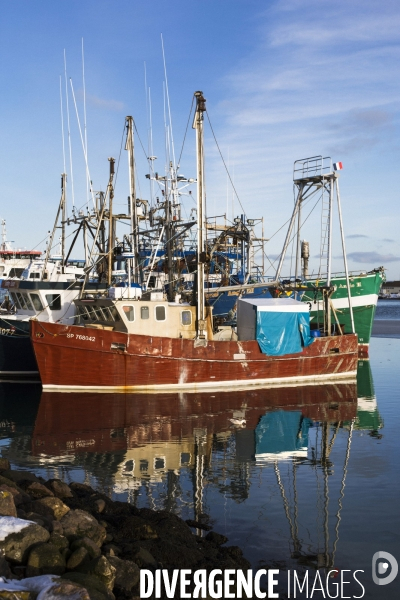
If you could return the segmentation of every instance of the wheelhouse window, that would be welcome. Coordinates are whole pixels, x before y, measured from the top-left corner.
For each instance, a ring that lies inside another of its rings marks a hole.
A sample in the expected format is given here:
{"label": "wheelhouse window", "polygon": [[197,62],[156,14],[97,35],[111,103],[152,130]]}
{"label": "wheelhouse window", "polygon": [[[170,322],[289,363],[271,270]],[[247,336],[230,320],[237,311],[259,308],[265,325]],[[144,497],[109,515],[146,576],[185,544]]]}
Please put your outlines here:
{"label": "wheelhouse window", "polygon": [[11,297],[12,301],[17,308],[18,309],[22,308],[21,307],[18,299],[16,295],[17,294],[13,292],[9,292]]}
{"label": "wheelhouse window", "polygon": [[89,316],[84,306],[79,305],[77,308],[78,317],[77,322],[79,323],[82,321],[80,320],[87,321],[89,317]]}
{"label": "wheelhouse window", "polygon": [[34,311],[34,309],[30,300],[29,295],[25,294],[23,296],[26,304],[27,310]]}
{"label": "wheelhouse window", "polygon": [[101,307],[101,309],[104,315],[106,321],[114,321],[113,316],[111,312],[108,307]]}
{"label": "wheelhouse window", "polygon": [[131,322],[134,321],[134,307],[131,305],[125,305],[122,307],[126,318],[127,318],[127,320]]}
{"label": "wheelhouse window", "polygon": [[35,310],[38,311],[38,312],[43,310],[43,306],[40,298],[38,294],[34,293],[31,293],[30,296],[31,300]]}
{"label": "wheelhouse window", "polygon": [[21,277],[24,270],[25,269],[17,268],[11,268],[10,272],[9,273],[9,278],[13,278],[15,277],[19,278]]}
{"label": "wheelhouse window", "polygon": [[141,309],[141,319],[144,320],[149,319],[149,307],[147,306],[142,306]]}
{"label": "wheelhouse window", "polygon": [[24,299],[22,294],[18,292],[17,291],[16,295],[18,299],[21,309],[26,310],[27,308],[26,303]]}
{"label": "wheelhouse window", "polygon": [[161,305],[155,307],[155,317],[156,321],[165,321],[166,319],[166,313],[165,306]]}
{"label": "wheelhouse window", "polygon": [[187,325],[191,325],[192,321],[192,314],[190,310],[183,310],[181,314],[181,321],[182,325],[186,326]]}
{"label": "wheelhouse window", "polygon": [[61,310],[61,298],[59,294],[48,294],[44,297],[46,297],[46,301],[49,307],[52,311]]}
{"label": "wheelhouse window", "polygon": [[89,304],[85,306],[91,320],[97,320],[98,316],[97,316],[95,308]]}
{"label": "wheelhouse window", "polygon": [[121,319],[120,315],[119,315],[117,310],[115,306],[111,305],[109,308],[109,310],[112,316],[115,321],[120,321]]}
{"label": "wheelhouse window", "polygon": [[30,272],[29,278],[32,279],[40,279],[40,273],[36,272],[32,272],[31,274]]}

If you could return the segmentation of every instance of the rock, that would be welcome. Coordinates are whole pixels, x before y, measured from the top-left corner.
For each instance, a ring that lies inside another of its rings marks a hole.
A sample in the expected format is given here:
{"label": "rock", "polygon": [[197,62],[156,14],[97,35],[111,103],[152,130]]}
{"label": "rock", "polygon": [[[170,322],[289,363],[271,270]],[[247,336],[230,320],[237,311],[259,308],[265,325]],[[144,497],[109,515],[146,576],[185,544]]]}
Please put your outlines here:
{"label": "rock", "polygon": [[228,538],[221,534],[211,531],[205,537],[206,540],[218,546],[222,545],[228,541]]}
{"label": "rock", "polygon": [[191,527],[193,528],[200,529],[207,531],[209,531],[213,528],[211,526],[205,523],[204,523],[190,519],[187,519],[185,522]]}
{"label": "rock", "polygon": [[88,592],[91,600],[114,600],[114,595],[110,593],[106,586],[96,577],[92,575],[84,573],[78,572],[71,572],[63,575],[61,579],[70,581],[77,584],[82,585]]}
{"label": "rock", "polygon": [[103,499],[99,498],[94,501],[95,509],[98,511],[96,512],[102,513],[106,505],[105,501]]}
{"label": "rock", "polygon": [[0,458],[0,471],[10,470],[10,464],[8,459],[4,458]]}
{"label": "rock", "polygon": [[12,565],[12,569],[11,567],[12,572],[18,580],[20,580],[25,577],[26,571],[26,566],[16,565]]}
{"label": "rock", "polygon": [[117,556],[122,553],[122,549],[114,544],[110,543],[112,544],[109,544],[103,545],[102,550],[103,554],[113,556]]}
{"label": "rock", "polygon": [[44,497],[32,503],[32,509],[39,514],[49,517],[54,520],[60,520],[63,516],[69,512],[70,508],[63,503],[61,499],[54,497]]}
{"label": "rock", "polygon": [[49,587],[41,591],[36,600],[90,600],[90,596],[87,590],[83,587],[67,580],[61,580],[61,579],[50,587]]}
{"label": "rock", "polygon": [[70,485],[70,489],[76,492],[81,495],[93,494],[96,493],[90,486],[76,482],[72,482]]}
{"label": "rock", "polygon": [[54,495],[52,491],[48,489],[45,485],[37,481],[33,481],[27,485],[24,488],[31,498],[36,499],[42,498],[50,496],[53,497]]}
{"label": "rock", "polygon": [[145,567],[143,568],[149,567],[156,566],[157,562],[150,552],[144,548],[140,547],[138,551],[134,554],[134,559],[137,564],[141,567]]}
{"label": "rock", "polygon": [[9,600],[33,600],[33,596],[29,591],[19,590],[0,590],[0,599]]}
{"label": "rock", "polygon": [[69,486],[65,483],[58,479],[54,479],[47,481],[46,485],[53,493],[57,497],[61,499],[68,498],[72,498],[73,494]]}
{"label": "rock", "polygon": [[9,579],[12,575],[10,567],[8,563],[3,556],[0,556],[0,577],[3,578]]}
{"label": "rock", "polygon": [[98,545],[94,541],[87,537],[83,537],[76,540],[71,543],[71,550],[75,550],[79,548],[85,548],[89,554],[90,558],[95,558],[101,554],[101,551]]}
{"label": "rock", "polygon": [[116,569],[104,556],[100,556],[83,565],[78,569],[80,572],[96,576],[105,586],[111,593],[113,588],[116,575]]}
{"label": "rock", "polygon": [[50,532],[52,529],[52,523],[51,518],[48,517],[44,515],[41,515],[35,512],[29,512],[25,515],[27,519],[34,522],[48,530]]}
{"label": "rock", "polygon": [[106,535],[106,531],[104,527],[100,526],[95,518],[84,510],[77,509],[75,510],[70,510],[67,514],[63,516],[60,522],[63,528],[64,534],[70,541],[72,541],[79,537],[87,537],[91,539],[100,547],[105,539]]}
{"label": "rock", "polygon": [[236,558],[241,558],[243,555],[243,553],[239,546],[230,546],[228,547],[226,547],[225,550],[231,557]]}
{"label": "rock", "polygon": [[63,528],[60,522],[58,521],[53,521],[52,524],[52,532],[61,535],[63,535]]}
{"label": "rock", "polygon": [[[18,519],[19,524],[27,523],[22,530],[8,534],[4,540],[0,540],[0,554],[4,556],[6,559],[18,564],[25,562],[32,546],[39,543],[47,542],[50,536],[48,531],[35,523],[26,522]],[[2,518],[0,518],[0,531],[2,528]]]}
{"label": "rock", "polygon": [[0,489],[0,515],[7,516],[17,517],[17,510],[14,501],[14,497],[11,491]]}
{"label": "rock", "polygon": [[54,532],[50,534],[49,544],[50,543],[57,547],[60,551],[65,549],[69,547],[69,543],[66,537],[57,533]]}
{"label": "rock", "polygon": [[21,489],[17,485],[10,481],[10,484],[0,483],[0,491],[6,491],[10,492],[13,496],[14,502],[17,508],[21,504],[25,502],[30,501],[30,497]]}
{"label": "rock", "polygon": [[107,559],[116,570],[116,576],[114,584],[118,591],[129,592],[139,582],[140,576],[140,570],[136,563],[126,560],[122,560],[115,556],[111,556]]}
{"label": "rock", "polygon": [[14,488],[17,489],[18,487],[16,483],[10,479],[5,477],[2,475],[0,475],[0,485],[4,484],[6,485]]}
{"label": "rock", "polygon": [[1,473],[2,477],[4,477],[18,484],[25,481],[35,482],[39,482],[43,481],[42,478],[38,478],[37,476],[32,473],[28,471],[10,470],[6,470]]}
{"label": "rock", "polygon": [[41,544],[34,547],[30,552],[27,563],[27,569],[26,573],[27,577],[32,577],[45,574],[51,574],[60,575],[64,573],[66,568],[65,558],[60,554],[59,549],[54,545],[49,543],[47,544]]}
{"label": "rock", "polygon": [[88,552],[85,547],[80,547],[72,552],[68,560],[66,565],[68,570],[74,570],[78,568],[84,564],[90,561],[90,557]]}
{"label": "rock", "polygon": [[[130,515],[119,519],[118,527],[115,533],[114,538],[117,543],[119,543],[124,540],[141,540],[156,539],[158,538],[158,534],[154,526],[143,519],[139,517]],[[192,535],[190,528],[184,524],[185,527],[191,536]]]}

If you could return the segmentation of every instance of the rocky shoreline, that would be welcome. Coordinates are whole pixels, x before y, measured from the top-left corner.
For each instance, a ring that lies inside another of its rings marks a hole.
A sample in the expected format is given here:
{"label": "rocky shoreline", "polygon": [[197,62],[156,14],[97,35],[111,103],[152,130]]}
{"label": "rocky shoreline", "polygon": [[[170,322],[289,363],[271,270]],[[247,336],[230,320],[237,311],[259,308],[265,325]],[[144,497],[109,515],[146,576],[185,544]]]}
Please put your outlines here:
{"label": "rocky shoreline", "polygon": [[[0,459],[0,597],[12,600],[51,600],[55,598],[74,600],[125,600],[139,598],[140,570],[167,569],[171,574],[174,569],[204,569],[208,572],[214,569],[246,570],[252,568],[237,546],[225,546],[227,538],[211,530],[207,522],[184,521],[171,513],[143,508],[139,509],[127,503],[116,501],[84,484],[76,483],[67,484],[57,479],[45,480],[28,471],[12,470],[6,459]],[[196,535],[200,530],[204,530],[204,536]]]}

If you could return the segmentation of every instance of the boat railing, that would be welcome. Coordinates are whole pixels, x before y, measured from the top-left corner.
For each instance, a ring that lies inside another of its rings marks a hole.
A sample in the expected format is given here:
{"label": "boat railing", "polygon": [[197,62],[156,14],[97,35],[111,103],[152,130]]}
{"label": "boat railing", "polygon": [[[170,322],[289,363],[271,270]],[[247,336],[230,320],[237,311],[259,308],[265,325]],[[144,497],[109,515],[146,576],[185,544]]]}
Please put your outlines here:
{"label": "boat railing", "polygon": [[296,181],[303,179],[307,179],[331,174],[333,172],[332,161],[331,157],[323,157],[319,155],[317,156],[296,160],[294,163],[293,172],[293,180]]}

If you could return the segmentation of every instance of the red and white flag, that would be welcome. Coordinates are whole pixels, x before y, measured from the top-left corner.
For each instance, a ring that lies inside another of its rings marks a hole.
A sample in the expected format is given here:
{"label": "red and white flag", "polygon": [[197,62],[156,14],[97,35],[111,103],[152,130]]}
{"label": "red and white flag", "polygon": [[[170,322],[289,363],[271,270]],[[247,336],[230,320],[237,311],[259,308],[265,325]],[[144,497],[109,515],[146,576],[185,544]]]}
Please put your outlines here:
{"label": "red and white flag", "polygon": [[343,168],[343,163],[341,162],[335,162],[337,163],[333,163],[333,167],[335,171],[342,170]]}

